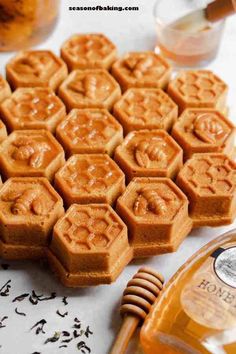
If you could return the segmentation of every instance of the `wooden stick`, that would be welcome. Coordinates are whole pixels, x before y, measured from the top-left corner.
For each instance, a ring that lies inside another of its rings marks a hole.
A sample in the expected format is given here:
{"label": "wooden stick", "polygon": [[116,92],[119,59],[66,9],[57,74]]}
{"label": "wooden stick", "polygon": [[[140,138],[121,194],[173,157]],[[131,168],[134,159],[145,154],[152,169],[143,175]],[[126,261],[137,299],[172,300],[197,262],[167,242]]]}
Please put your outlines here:
{"label": "wooden stick", "polygon": [[153,303],[159,295],[162,290],[163,286],[164,280],[161,274],[150,268],[146,267],[142,267],[134,276],[128,283],[126,288],[124,291],[122,300],[121,305],[120,312],[123,317],[123,323],[115,341],[111,350],[109,354],[124,354],[128,346],[130,340],[137,327],[143,322],[146,316],[149,312]]}
{"label": "wooden stick", "polygon": [[110,353],[111,354],[124,354],[128,346],[130,340],[132,336],[139,324],[140,320],[137,316],[125,316],[122,325],[118,334],[116,338],[116,340]]}

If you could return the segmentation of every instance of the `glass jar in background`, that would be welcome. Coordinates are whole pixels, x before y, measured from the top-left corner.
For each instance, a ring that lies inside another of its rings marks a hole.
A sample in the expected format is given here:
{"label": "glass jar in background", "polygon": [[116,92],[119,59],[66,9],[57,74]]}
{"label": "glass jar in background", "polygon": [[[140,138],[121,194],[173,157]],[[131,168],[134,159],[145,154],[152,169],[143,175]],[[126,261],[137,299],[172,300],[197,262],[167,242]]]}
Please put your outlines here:
{"label": "glass jar in background", "polygon": [[46,39],[50,35],[56,24],[59,12],[59,8],[60,0],[0,0],[0,51],[8,51],[19,50],[27,47],[36,45]]}
{"label": "glass jar in background", "polygon": [[201,31],[192,33],[174,28],[173,23],[182,17],[193,11],[206,7],[206,5],[213,0],[174,0],[157,0],[154,9],[154,15],[156,27],[157,39],[157,45],[155,49],[156,53],[160,53],[170,60],[174,66],[199,67],[207,64],[216,57],[219,47],[224,27],[225,21],[220,21],[216,23],[208,24],[210,26]]}

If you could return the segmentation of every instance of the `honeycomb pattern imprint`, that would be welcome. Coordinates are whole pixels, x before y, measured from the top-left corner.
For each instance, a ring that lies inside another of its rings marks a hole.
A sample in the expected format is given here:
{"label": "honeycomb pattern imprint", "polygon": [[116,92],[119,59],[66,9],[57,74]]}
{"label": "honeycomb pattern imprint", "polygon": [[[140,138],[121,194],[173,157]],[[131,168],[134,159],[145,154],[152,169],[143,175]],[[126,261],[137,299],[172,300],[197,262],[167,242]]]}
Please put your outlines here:
{"label": "honeycomb pattern imprint", "polygon": [[67,206],[69,206],[74,203],[82,204],[95,203],[104,203],[113,204],[117,198],[125,189],[125,177],[123,173],[112,159],[107,154],[77,154],[79,155],[74,155],[68,159],[66,163],[55,175],[55,186],[59,191],[63,198]]}
{"label": "honeycomb pattern imprint", "polygon": [[104,109],[88,109],[81,110],[73,109],[66,118],[58,125],[56,133],[57,138],[61,143],[66,151],[68,156],[81,153],[105,153],[112,155],[115,149],[123,140],[123,131],[122,127],[108,111]]}
{"label": "honeycomb pattern imprint", "polygon": [[46,129],[54,132],[58,123],[66,116],[66,112],[64,104],[62,102],[50,88],[19,88],[13,93],[11,97],[5,100],[0,107],[0,111],[2,118],[10,131],[18,129]]}
{"label": "honeycomb pattern imprint", "polygon": [[125,134],[135,130],[148,129],[160,129],[169,130],[178,116],[178,106],[160,89],[128,89],[122,97],[114,106],[113,113],[123,126]]}
{"label": "honeycomb pattern imprint", "polygon": [[61,198],[56,192],[47,179],[43,177],[36,178],[26,177],[9,178],[3,185],[0,190],[0,256],[6,259],[39,259],[45,256],[45,252],[53,226],[56,222],[64,213],[63,202]]}
{"label": "honeycomb pattern imprint", "polygon": [[191,159],[187,161],[177,178],[177,183],[188,197],[190,202],[190,207],[189,211],[195,227],[202,226],[215,226],[228,224],[232,222],[236,215],[235,191],[236,187],[236,166],[235,162],[222,153],[209,153],[207,154],[195,154]]}
{"label": "honeycomb pattern imprint", "polygon": [[188,215],[188,202],[187,198],[179,188],[175,185],[173,181],[167,178],[134,178],[130,183],[121,197],[118,198],[116,208],[117,211],[128,227],[129,231],[129,237],[130,243],[133,248],[135,257],[144,257],[174,251],[191,230],[192,226],[192,222]]}
{"label": "honeycomb pattern imprint", "polygon": [[128,181],[130,181],[135,177],[165,177],[174,178],[179,171],[183,164],[183,151],[179,146],[167,132],[163,130],[141,130],[129,133],[125,138],[122,144],[118,146],[115,152],[114,158],[117,163],[125,173]]}
{"label": "honeycomb pattern imprint", "polygon": [[168,93],[173,100],[178,104],[181,113],[185,108],[214,108],[220,111],[224,111],[226,107],[226,101],[228,90],[227,85],[217,76],[213,72],[206,70],[200,70],[196,71],[184,71],[179,73],[176,78],[169,83],[168,89]]}
{"label": "honeycomb pattern imprint", "polygon": [[115,102],[119,99],[121,95],[121,91],[119,85],[111,75],[106,70],[100,69],[93,70],[87,69],[89,70],[76,70],[72,71],[66,80],[62,84],[59,89],[58,93],[60,98],[62,99],[66,106],[68,111],[74,108],[84,109],[85,108],[103,108],[111,110]]}
{"label": "honeycomb pattern imprint", "polygon": [[67,67],[65,63],[58,57],[50,51],[40,50],[24,51],[20,52],[14,57],[10,60],[6,66],[6,73],[7,81],[10,83],[11,87],[15,89],[19,87],[50,87],[55,91],[66,77],[68,73]]}
{"label": "honeycomb pattern imprint", "polygon": [[77,69],[83,70],[84,69],[105,69],[109,70],[112,65],[116,59],[117,55],[117,51],[115,46],[107,37],[102,34],[84,34],[80,35],[76,34],[70,38],[62,45],[61,52],[61,56],[66,63],[70,71]]}
{"label": "honeycomb pattern imprint", "polygon": [[6,98],[10,97],[11,94],[11,90],[9,85],[7,81],[3,79],[3,78],[0,74],[0,103],[2,103]]}
{"label": "honeycomb pattern imprint", "polygon": [[5,179],[12,177],[45,177],[52,181],[57,170],[64,165],[65,161],[64,152],[62,147],[50,132],[45,130],[16,130],[8,136],[0,146],[0,166],[2,174]]}
{"label": "honeycomb pattern imprint", "polygon": [[98,283],[109,283],[115,279],[124,267],[132,258],[132,251],[128,243],[127,227],[109,205],[105,204],[99,204],[81,205],[73,204],[67,211],[65,215],[57,223],[54,228],[53,236],[48,253],[50,264],[65,285],[72,286],[84,285],[87,283],[90,285]]}
{"label": "honeycomb pattern imprint", "polygon": [[112,69],[112,74],[116,79],[119,83],[121,87],[123,92],[130,88],[136,87],[139,88],[165,88],[169,81],[171,74],[171,68],[165,59],[151,51],[145,52],[132,52],[128,53],[122,58],[118,60],[113,64]]}
{"label": "honeycomb pattern imprint", "polygon": [[186,109],[178,119],[178,120],[174,125],[171,133],[173,137],[183,149],[184,153],[184,159],[186,160],[191,157],[194,153],[223,152],[230,156],[233,154],[234,147],[235,131],[234,125],[221,113],[219,111],[212,109]]}

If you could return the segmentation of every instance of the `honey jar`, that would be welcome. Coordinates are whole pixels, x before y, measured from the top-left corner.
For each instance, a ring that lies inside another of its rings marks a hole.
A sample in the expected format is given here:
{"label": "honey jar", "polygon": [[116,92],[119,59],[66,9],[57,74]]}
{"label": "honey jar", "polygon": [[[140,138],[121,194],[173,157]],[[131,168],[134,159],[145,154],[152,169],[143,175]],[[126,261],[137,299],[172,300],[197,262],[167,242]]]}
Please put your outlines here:
{"label": "honey jar", "polygon": [[60,0],[0,0],[0,51],[10,51],[17,50],[38,44],[48,37],[56,25],[59,9]]}

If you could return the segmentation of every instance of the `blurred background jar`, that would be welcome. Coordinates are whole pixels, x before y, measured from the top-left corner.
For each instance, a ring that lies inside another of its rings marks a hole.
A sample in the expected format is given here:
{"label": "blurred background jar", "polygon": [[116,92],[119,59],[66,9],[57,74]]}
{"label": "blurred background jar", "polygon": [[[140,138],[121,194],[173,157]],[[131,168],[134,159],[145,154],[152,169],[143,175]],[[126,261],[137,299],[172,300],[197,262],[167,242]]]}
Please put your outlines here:
{"label": "blurred background jar", "polygon": [[56,24],[59,12],[59,8],[60,0],[0,0],[0,51],[11,51],[23,49],[38,44],[47,38],[53,30]]}
{"label": "blurred background jar", "polygon": [[177,20],[193,11],[205,8],[212,0],[157,0],[154,9],[154,15],[156,27],[157,41],[157,45],[155,49],[156,53],[160,53],[170,60],[175,67],[201,67],[206,65],[214,59],[218,52],[224,28],[225,21],[223,20],[213,23],[208,23],[208,26],[200,31],[193,32],[191,31],[177,29],[174,25]]}

